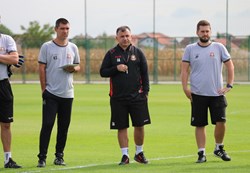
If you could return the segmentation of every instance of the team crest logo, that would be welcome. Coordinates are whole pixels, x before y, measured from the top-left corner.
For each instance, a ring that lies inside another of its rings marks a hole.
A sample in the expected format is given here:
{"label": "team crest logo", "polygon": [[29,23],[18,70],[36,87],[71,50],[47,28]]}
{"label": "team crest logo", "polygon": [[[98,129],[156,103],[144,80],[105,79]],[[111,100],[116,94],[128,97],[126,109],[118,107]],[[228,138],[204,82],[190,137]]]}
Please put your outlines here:
{"label": "team crest logo", "polygon": [[71,59],[72,55],[71,57],[71,54],[68,53],[67,56],[68,59]]}
{"label": "team crest logo", "polygon": [[6,51],[7,50],[3,47],[0,47],[0,51],[1,53],[5,53]]}
{"label": "team crest logo", "polygon": [[135,61],[136,60],[136,56],[135,55],[131,55],[131,59],[130,57],[131,61]]}
{"label": "team crest logo", "polygon": [[210,52],[210,56],[212,59],[215,55],[214,52]]}

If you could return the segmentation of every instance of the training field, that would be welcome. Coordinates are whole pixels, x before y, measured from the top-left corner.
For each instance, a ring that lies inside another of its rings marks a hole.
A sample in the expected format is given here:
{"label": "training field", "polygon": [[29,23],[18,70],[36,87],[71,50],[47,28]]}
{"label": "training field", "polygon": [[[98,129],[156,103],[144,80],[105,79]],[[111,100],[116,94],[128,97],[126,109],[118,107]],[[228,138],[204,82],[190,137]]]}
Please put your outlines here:
{"label": "training field", "polygon": [[109,84],[75,84],[75,98],[73,106],[73,113],[64,158],[68,166],[53,166],[55,144],[56,124],[53,131],[48,153],[47,164],[46,168],[36,168],[37,162],[39,132],[41,125],[41,93],[39,84],[13,84],[12,87],[15,98],[15,113],[14,118],[15,122],[12,125],[12,155],[14,160],[24,168],[16,170],[3,169],[3,152],[0,156],[0,172],[24,172],[28,173],[43,172],[69,172],[78,173],[82,172],[103,173],[163,173],[194,172],[217,173],[221,172],[232,173],[236,172],[238,173],[249,172],[250,168],[250,112],[249,107],[250,89],[250,85],[235,85],[231,92],[227,94],[228,105],[227,114],[227,130],[224,142],[226,150],[233,160],[229,162],[225,162],[220,159],[213,156],[214,143],[213,134],[213,126],[210,124],[207,128],[207,145],[206,149],[207,157],[207,162],[202,164],[196,164],[197,156],[197,150],[194,135],[194,128],[190,126],[190,104],[183,92],[181,85],[176,84],[170,85],[151,85],[151,90],[149,96],[149,107],[153,124],[145,126],[145,143],[144,148],[145,154],[150,163],[146,165],[135,163],[133,160],[135,149],[133,141],[133,128],[129,129],[130,158],[131,164],[123,166],[118,166],[121,156],[121,152],[118,145],[116,130],[109,130],[109,123],[110,113],[108,92],[109,88]]}

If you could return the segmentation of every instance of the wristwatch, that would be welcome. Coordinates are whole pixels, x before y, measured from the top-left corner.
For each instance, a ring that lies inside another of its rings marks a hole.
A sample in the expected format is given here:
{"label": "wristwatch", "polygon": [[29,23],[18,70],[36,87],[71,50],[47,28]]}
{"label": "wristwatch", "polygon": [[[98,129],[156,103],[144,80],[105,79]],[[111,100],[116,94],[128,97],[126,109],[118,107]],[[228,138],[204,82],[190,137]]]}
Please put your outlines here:
{"label": "wristwatch", "polygon": [[232,90],[233,86],[231,84],[227,84],[226,86],[227,88],[231,88]]}

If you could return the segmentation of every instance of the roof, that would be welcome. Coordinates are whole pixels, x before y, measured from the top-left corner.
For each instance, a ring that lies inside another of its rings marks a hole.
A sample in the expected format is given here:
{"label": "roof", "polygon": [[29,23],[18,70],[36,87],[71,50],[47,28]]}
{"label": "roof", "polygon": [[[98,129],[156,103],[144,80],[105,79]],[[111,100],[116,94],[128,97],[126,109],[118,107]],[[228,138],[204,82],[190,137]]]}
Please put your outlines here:
{"label": "roof", "polygon": [[[227,42],[228,41],[224,38],[217,38],[212,41],[218,42],[224,45],[224,46],[228,45],[226,44]],[[231,42],[231,48],[237,48],[239,47],[235,44]]]}
{"label": "roof", "polygon": [[136,35],[136,38],[141,40],[142,39],[150,38],[154,39],[153,38],[157,39],[158,43],[162,44],[163,45],[167,45],[172,44],[172,40],[174,39],[161,33],[141,33],[143,34]]}

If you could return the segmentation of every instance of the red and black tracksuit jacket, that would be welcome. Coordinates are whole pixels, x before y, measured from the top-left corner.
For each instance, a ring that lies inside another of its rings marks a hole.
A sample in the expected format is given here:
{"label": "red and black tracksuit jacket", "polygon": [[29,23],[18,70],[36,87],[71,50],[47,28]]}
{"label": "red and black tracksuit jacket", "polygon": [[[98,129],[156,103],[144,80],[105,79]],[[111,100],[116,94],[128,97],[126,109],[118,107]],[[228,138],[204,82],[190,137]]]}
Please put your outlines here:
{"label": "red and black tracksuit jacket", "polygon": [[[149,83],[148,70],[146,58],[142,51],[138,48],[132,45],[131,45],[124,51],[119,45],[109,50],[106,54],[103,60],[100,70],[100,75],[103,77],[110,77],[110,92],[109,94],[111,98],[122,100],[129,100],[136,97],[141,93],[148,95],[149,89]],[[116,66],[120,64],[124,64],[128,66],[128,72],[119,72]]]}

